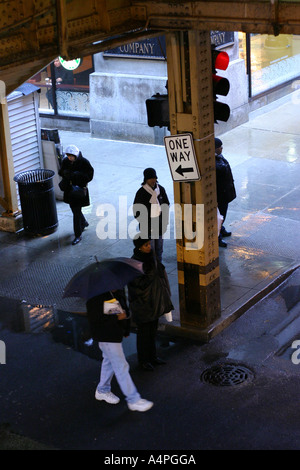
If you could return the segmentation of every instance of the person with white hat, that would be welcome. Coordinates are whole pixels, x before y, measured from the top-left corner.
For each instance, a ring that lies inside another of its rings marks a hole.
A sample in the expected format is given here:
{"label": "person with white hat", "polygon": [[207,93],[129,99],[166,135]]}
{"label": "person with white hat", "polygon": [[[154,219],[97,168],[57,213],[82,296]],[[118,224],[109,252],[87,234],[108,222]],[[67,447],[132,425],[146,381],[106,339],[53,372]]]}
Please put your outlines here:
{"label": "person with white hat", "polygon": [[62,161],[61,167],[57,173],[62,177],[62,181],[59,184],[60,189],[64,192],[64,202],[70,205],[73,215],[73,226],[75,238],[72,242],[72,246],[78,244],[82,239],[81,235],[84,229],[89,225],[82,212],[82,207],[90,205],[89,193],[87,185],[93,178],[94,170],[89,161],[83,157],[81,151],[74,145],[68,145],[65,150],[65,156]]}

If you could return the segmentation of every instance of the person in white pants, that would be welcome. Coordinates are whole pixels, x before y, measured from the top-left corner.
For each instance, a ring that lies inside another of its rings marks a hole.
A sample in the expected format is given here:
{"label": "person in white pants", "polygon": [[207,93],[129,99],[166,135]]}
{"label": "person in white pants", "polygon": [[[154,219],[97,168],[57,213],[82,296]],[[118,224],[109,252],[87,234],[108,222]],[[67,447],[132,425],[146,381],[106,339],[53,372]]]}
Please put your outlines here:
{"label": "person in white pants", "polygon": [[100,380],[95,393],[95,398],[100,401],[105,401],[111,404],[116,404],[120,402],[120,398],[115,395],[111,390],[111,382],[114,375],[127,402],[127,405],[130,410],[143,412],[148,410],[153,407],[153,402],[143,399],[138,392],[129,372],[129,365],[127,361],[123,350],[122,341],[123,337],[129,335],[129,313],[124,290],[112,291],[94,297],[87,301],[86,305],[87,309],[87,314],[93,339],[97,341],[103,357],[100,376]]}

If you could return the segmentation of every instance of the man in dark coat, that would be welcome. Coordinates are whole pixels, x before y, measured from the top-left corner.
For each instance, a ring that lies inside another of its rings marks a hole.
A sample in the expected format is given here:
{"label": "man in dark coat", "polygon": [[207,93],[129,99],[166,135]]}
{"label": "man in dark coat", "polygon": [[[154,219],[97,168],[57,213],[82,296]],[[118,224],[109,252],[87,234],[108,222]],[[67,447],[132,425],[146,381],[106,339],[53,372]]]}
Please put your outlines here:
{"label": "man in dark coat", "polygon": [[138,277],[133,281],[128,284],[128,289],[129,303],[132,314],[137,327],[137,348],[138,360],[141,367],[148,371],[153,371],[155,365],[164,364],[163,360],[157,357],[155,340],[158,324],[158,320],[160,316],[174,309],[171,299],[170,287],[164,265],[159,262],[154,256],[152,251],[150,239],[144,238],[139,233],[133,241],[135,246],[132,258],[143,262],[143,270],[145,274]]}
{"label": "man in dark coat", "polygon": [[[63,67],[58,57],[54,61],[54,73],[55,77],[56,87],[58,89],[60,85],[65,85],[69,84],[73,86],[74,82],[73,72]],[[46,95],[48,100],[52,107],[53,108],[54,108],[53,101],[53,95],[52,86],[51,88],[47,90]]]}
{"label": "man in dark coat", "polygon": [[153,402],[142,399],[133,382],[129,372],[129,365],[124,354],[122,343],[123,337],[129,335],[129,310],[126,301],[124,289],[103,293],[88,300],[86,304],[87,310],[87,314],[93,339],[98,342],[103,358],[101,368],[100,381],[96,389],[95,398],[100,401],[104,401],[110,404],[116,404],[120,402],[120,398],[111,392],[111,382],[114,374],[126,399],[129,410],[143,412],[148,410],[153,406]]}
{"label": "man in dark coat", "polygon": [[221,140],[219,138],[215,138],[215,149],[216,171],[217,200],[218,208],[220,213],[223,217],[223,222],[220,233],[219,238],[219,247],[227,247],[227,243],[221,238],[230,236],[232,232],[227,232],[223,224],[225,220],[228,208],[229,203],[236,198],[236,193],[232,173],[229,162],[226,160],[222,154],[223,145]]}
{"label": "man in dark coat", "polygon": [[141,187],[136,193],[133,205],[133,212],[134,216],[139,222],[139,226],[144,238],[149,237],[152,241],[152,248],[155,253],[157,258],[160,262],[162,261],[163,245],[163,240],[162,236],[166,232],[169,220],[169,206],[170,204],[164,187],[157,183],[157,175],[155,169],[151,168],[146,168],[144,171],[144,180]]}
{"label": "man in dark coat", "polygon": [[89,193],[87,185],[93,178],[94,170],[89,161],[83,157],[79,149],[74,145],[68,145],[65,151],[66,156],[62,160],[61,168],[59,169],[58,174],[63,177],[59,185],[64,192],[64,202],[69,204],[73,214],[73,225],[75,238],[71,244],[75,245],[81,241],[81,235],[85,227],[89,225],[81,211],[82,207],[90,205]]}

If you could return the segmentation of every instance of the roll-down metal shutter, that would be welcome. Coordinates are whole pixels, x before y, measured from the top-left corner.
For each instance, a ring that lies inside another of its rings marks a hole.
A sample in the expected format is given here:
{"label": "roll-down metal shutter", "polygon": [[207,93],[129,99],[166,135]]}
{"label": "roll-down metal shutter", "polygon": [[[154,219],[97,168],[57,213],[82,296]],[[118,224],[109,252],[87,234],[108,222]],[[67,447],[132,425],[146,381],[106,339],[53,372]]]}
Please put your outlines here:
{"label": "roll-down metal shutter", "polygon": [[25,84],[7,97],[9,121],[11,136],[11,140],[14,168],[14,173],[36,169],[43,167],[43,161],[41,145],[40,130],[38,108],[38,101],[37,88],[27,84]]}

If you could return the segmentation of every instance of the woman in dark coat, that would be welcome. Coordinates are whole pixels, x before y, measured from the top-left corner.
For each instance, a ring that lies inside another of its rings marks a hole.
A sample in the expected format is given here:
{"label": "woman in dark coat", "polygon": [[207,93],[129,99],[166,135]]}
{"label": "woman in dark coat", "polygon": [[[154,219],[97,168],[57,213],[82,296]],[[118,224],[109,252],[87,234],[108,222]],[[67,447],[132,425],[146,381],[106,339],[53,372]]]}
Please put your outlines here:
{"label": "woman in dark coat", "polygon": [[[82,156],[82,154],[75,145],[68,145],[65,152],[66,155],[62,161],[61,167],[57,173],[62,176],[62,180],[59,185],[64,192],[64,202],[69,204],[73,214],[73,225],[75,238],[71,244],[75,245],[81,241],[81,235],[85,227],[89,225],[81,211],[82,207],[90,205],[89,193],[87,185],[93,178],[94,170],[89,161]],[[84,194],[82,198],[76,197],[77,192],[79,195],[80,188],[83,188]],[[76,186],[78,190],[74,197],[72,186]]]}
{"label": "woman in dark coat", "polygon": [[164,364],[164,361],[157,357],[155,340],[158,324],[158,320],[160,316],[171,311],[174,308],[171,301],[169,284],[164,265],[154,257],[151,246],[151,239],[142,239],[139,234],[134,240],[134,253],[132,258],[143,262],[143,269],[145,274],[140,276],[128,284],[128,295],[130,308],[133,316],[133,320],[137,327],[137,353],[139,363],[143,369],[150,371],[154,371],[154,365]]}

